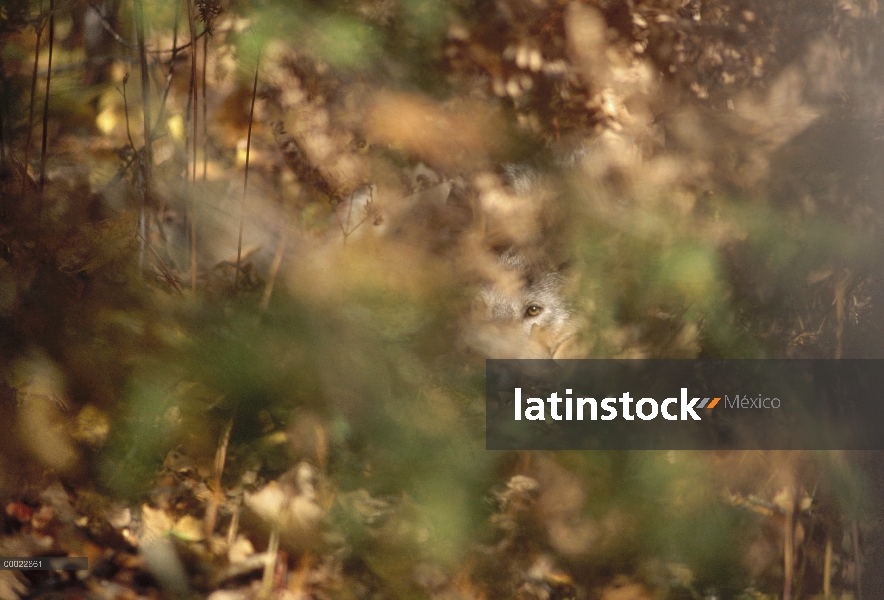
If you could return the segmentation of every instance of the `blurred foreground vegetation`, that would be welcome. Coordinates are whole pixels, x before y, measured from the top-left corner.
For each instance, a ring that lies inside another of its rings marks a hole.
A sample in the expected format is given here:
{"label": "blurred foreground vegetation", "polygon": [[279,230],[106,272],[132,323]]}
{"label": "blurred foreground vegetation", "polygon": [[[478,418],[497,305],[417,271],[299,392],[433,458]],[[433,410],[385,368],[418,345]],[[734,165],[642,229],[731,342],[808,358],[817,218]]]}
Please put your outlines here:
{"label": "blurred foreground vegetation", "polygon": [[[6,506],[0,556],[89,555],[90,576],[0,571],[0,597],[117,597],[516,598],[561,599],[860,597],[877,483],[861,466],[875,458],[833,453],[494,453],[484,450],[484,354],[464,341],[483,326],[474,305],[502,247],[530,249],[563,274],[577,341],[570,357],[795,358],[879,358],[884,354],[882,246],[882,21],[874,0],[752,1],[355,0],[294,2],[16,0],[0,6],[0,417],[0,493]],[[492,346],[520,351],[508,333]],[[510,173],[529,173],[524,191]]]}

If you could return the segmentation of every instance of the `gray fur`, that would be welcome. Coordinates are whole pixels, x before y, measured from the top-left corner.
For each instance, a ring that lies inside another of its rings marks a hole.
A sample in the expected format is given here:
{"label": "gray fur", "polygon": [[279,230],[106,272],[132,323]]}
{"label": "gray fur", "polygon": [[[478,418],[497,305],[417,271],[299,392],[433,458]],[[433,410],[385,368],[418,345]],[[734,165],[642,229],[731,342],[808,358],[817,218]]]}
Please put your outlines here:
{"label": "gray fur", "polygon": [[480,290],[478,309],[464,338],[469,348],[489,358],[564,358],[563,348],[574,339],[579,328],[578,321],[566,299],[564,277],[546,260],[533,258],[527,253],[511,249],[499,255],[494,274]]}
{"label": "gray fur", "polygon": [[495,285],[485,286],[480,295],[487,309],[487,318],[494,322],[505,322],[518,324],[526,334],[530,335],[535,325],[544,328],[562,327],[571,320],[572,315],[564,297],[564,282],[562,277],[552,266],[541,261],[532,261],[524,254],[511,249],[500,255],[499,262],[503,271]]}

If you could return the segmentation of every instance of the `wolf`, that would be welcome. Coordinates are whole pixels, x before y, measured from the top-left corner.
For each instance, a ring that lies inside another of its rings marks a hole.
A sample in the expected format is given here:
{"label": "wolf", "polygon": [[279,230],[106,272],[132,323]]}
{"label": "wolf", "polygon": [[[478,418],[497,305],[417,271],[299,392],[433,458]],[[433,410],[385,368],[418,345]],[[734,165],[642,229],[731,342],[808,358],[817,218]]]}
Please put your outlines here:
{"label": "wolf", "polygon": [[[583,321],[568,299],[565,261],[555,259],[556,254],[548,238],[555,237],[548,229],[535,224],[532,232],[516,231],[506,232],[509,218],[497,219],[505,223],[489,226],[491,239],[486,239],[487,258],[472,317],[465,334],[466,346],[490,358],[575,358],[586,354],[578,342]],[[502,179],[505,189],[510,195],[510,204],[525,202],[526,212],[542,220],[543,202],[537,199],[549,194],[543,187],[543,178],[537,170],[525,165],[505,165]]]}
{"label": "wolf", "polygon": [[549,258],[529,249],[509,248],[498,253],[493,266],[479,289],[472,314],[464,328],[463,338],[468,349],[490,358],[575,358],[583,354],[578,340],[582,321],[567,299],[565,278],[559,268]]}

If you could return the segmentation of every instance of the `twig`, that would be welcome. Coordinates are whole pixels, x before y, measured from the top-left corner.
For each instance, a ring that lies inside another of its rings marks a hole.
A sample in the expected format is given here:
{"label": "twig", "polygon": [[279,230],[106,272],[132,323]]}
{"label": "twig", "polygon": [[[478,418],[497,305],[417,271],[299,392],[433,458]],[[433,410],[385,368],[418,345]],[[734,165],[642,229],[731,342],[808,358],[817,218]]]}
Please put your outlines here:
{"label": "twig", "polygon": [[169,67],[166,84],[157,117],[156,122],[154,123],[152,135],[156,135],[156,132],[162,122],[167,103],[167,99],[171,88],[175,66],[175,60],[178,52],[174,50],[176,48],[179,23],[179,4],[176,2],[175,7],[173,30],[173,53],[170,58]]}
{"label": "twig", "polygon": [[[192,0],[184,0],[187,4],[189,25],[192,49],[191,54],[191,73],[190,82],[193,103],[192,108],[193,127],[192,150],[192,183],[196,183],[196,157],[197,133],[198,89],[196,83],[196,42],[197,38],[195,26],[195,17]],[[192,291],[196,292],[197,265],[196,198],[193,188],[191,194],[191,217],[190,221],[191,243],[191,285]]]}
{"label": "twig", "polygon": [[54,0],[50,0],[49,13],[49,40],[47,70],[43,114],[43,125],[41,151],[41,162],[39,180],[40,199],[38,217],[38,228],[42,220],[43,197],[43,193],[45,182],[46,160],[48,141],[48,122],[49,100],[51,81],[51,76],[52,60],[54,44],[54,28],[55,24],[54,15]]}
{"label": "twig", "polygon": [[213,477],[211,482],[212,488],[212,493],[208,501],[204,523],[204,530],[206,539],[210,539],[214,532],[217,518],[218,508],[222,502],[224,495],[222,485],[222,477],[226,461],[226,456],[229,445],[230,436],[233,424],[233,419],[230,419],[216,451]]}
{"label": "twig", "polygon": [[250,145],[251,139],[258,80],[260,61],[260,51],[256,62],[251,101],[247,137],[245,163],[244,185],[238,236],[237,257],[234,285],[234,295],[237,292],[241,267],[242,243],[248,182],[250,158]]}
{"label": "twig", "polygon": [[[148,53],[153,54],[160,54],[164,53],[169,52],[176,54],[181,51],[190,47],[193,45],[193,40],[180,46],[174,46],[174,44],[172,48],[158,49],[152,50],[147,50]],[[196,35],[195,39],[199,39],[208,33],[204,31]],[[226,33],[230,33],[233,29],[223,29],[222,32]]]}
{"label": "twig", "polygon": [[[95,12],[99,18],[100,25],[119,43],[129,49],[134,49],[133,46],[114,30],[111,24],[102,12],[97,4],[91,2],[90,6]],[[165,52],[172,52],[173,56],[182,50],[191,46],[191,41],[181,46],[177,46],[174,41],[171,49],[158,49],[154,50],[148,49],[147,52],[153,54],[157,54]],[[197,37],[201,37],[208,32],[204,31]],[[177,5],[176,7],[176,21],[177,19]]]}
{"label": "twig", "polygon": [[124,76],[122,83],[122,88],[121,92],[124,102],[124,112],[127,136],[130,146],[134,152],[137,152],[135,146],[131,133],[129,118],[128,105],[126,90],[126,86],[128,81],[129,75],[127,72]]}
{"label": "twig", "polygon": [[270,598],[273,589],[274,577],[279,556],[279,524],[275,522],[271,529],[266,556],[266,561],[263,573],[261,585],[257,597],[263,599]]}
{"label": "twig", "polygon": [[149,71],[145,48],[145,38],[143,4],[143,0],[133,0],[135,12],[136,35],[139,57],[141,64],[141,84],[144,138],[143,171],[142,203],[141,212],[141,224],[143,235],[143,243],[150,247],[150,224],[146,214],[152,194],[152,145],[150,131],[152,122],[150,108],[150,80]]}
{"label": "twig", "polygon": [[843,350],[843,335],[846,318],[845,311],[845,299],[847,288],[847,284],[850,273],[847,269],[839,269],[836,279],[834,292],[835,296],[836,318],[836,345],[834,358],[839,360],[842,356]]}
{"label": "twig", "polygon": [[28,130],[25,151],[25,165],[29,164],[32,139],[34,111],[35,100],[39,63],[39,51],[43,29],[45,22],[41,14],[36,27],[36,38],[34,62],[31,85],[30,96],[28,124]]}
{"label": "twig", "polygon": [[[203,121],[203,183],[207,181],[208,136],[207,103],[207,68],[208,36],[203,36],[203,49],[202,64],[201,81],[203,93],[202,113]],[[205,32],[209,32],[209,26],[207,21]]]}
{"label": "twig", "polygon": [[265,287],[260,306],[262,313],[267,311],[278,274],[284,255],[287,243],[289,230],[287,222],[283,221],[282,226],[281,238],[278,247],[271,265],[267,284]]}
{"label": "twig", "polygon": [[853,520],[850,524],[850,537],[851,537],[855,568],[855,576],[856,600],[863,600],[864,596],[862,583],[865,569],[864,558],[860,550],[859,529],[857,520]]}
{"label": "twig", "polygon": [[[355,202],[355,191],[354,194],[351,194],[348,204],[347,211],[347,227],[349,228],[352,222],[352,213],[353,205]],[[346,243],[346,240],[349,234],[352,230],[345,232],[344,239],[344,243]]]}
{"label": "twig", "polygon": [[238,534],[238,526],[239,522],[243,497],[243,489],[241,484],[235,491],[236,492],[233,499],[234,504],[232,510],[231,520],[228,528],[227,537],[227,543],[229,547],[235,542]]}
{"label": "twig", "polygon": [[2,82],[2,89],[0,89],[0,96],[4,99],[0,107],[0,159],[5,163],[6,157],[5,123],[8,119],[6,98],[8,98],[7,87],[7,79],[6,70],[2,60],[2,55],[0,55],[0,82]]}
{"label": "twig", "polygon": [[120,168],[109,182],[103,186],[101,194],[106,195],[108,191],[121,181],[123,177],[130,169],[137,157],[133,151],[132,155],[127,158],[124,165]]}
{"label": "twig", "polygon": [[[156,265],[163,277],[179,295],[183,295],[180,287],[174,276],[172,275],[171,271],[165,263],[162,258],[153,246],[149,244],[148,250],[156,261]],[[140,231],[136,233],[140,238],[143,234]],[[144,241],[142,237],[142,246],[144,245]]]}
{"label": "twig", "polygon": [[[352,210],[355,199],[356,192],[350,195],[346,218],[346,225],[337,212],[336,207],[334,211],[335,217],[342,232],[343,238],[343,244],[346,245],[348,237],[353,233],[368,220],[370,216],[368,213],[357,223],[354,226],[350,227],[352,220]],[[369,200],[366,202],[366,206],[370,205],[373,201],[373,191],[371,187],[369,187]]]}

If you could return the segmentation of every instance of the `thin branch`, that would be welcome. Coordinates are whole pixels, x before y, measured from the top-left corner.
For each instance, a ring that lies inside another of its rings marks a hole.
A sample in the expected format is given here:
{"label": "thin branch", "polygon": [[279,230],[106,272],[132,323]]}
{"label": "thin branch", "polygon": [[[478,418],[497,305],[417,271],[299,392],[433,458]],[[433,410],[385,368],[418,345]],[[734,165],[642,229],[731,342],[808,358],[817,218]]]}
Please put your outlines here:
{"label": "thin branch", "polygon": [[150,82],[149,68],[145,48],[145,32],[144,23],[143,0],[133,0],[135,15],[136,34],[139,57],[141,64],[141,75],[144,145],[144,152],[142,157],[143,177],[142,200],[141,218],[145,245],[150,246],[150,222],[146,217],[146,213],[152,194],[152,144],[151,139]]}
{"label": "thin branch", "polygon": [[[266,555],[266,561],[263,572],[261,584],[258,593],[258,598],[263,600],[271,597],[273,589],[274,574],[276,573],[277,563],[279,560],[279,550],[280,526],[277,519],[271,528]],[[288,497],[286,497],[285,501],[289,501]]]}
{"label": "thin branch", "polygon": [[222,477],[226,462],[226,456],[229,448],[230,436],[234,422],[231,418],[222,436],[216,451],[213,476],[211,482],[211,494],[207,504],[204,520],[204,532],[207,539],[211,538],[214,533],[217,520],[218,510],[225,497],[222,482]]}
{"label": "thin branch", "polygon": [[137,157],[137,153],[133,152],[130,157],[126,160],[125,164],[120,168],[114,176],[102,189],[101,195],[106,195],[108,191],[121,181],[123,177],[130,169]]}
{"label": "thin branch", "polygon": [[[193,137],[191,141],[193,155],[191,164],[192,168],[193,183],[196,183],[196,157],[197,133],[198,89],[196,83],[196,42],[197,38],[195,24],[195,16],[192,0],[186,0],[188,11],[188,18],[192,48],[191,55],[191,73],[190,84],[192,93]],[[192,291],[196,292],[197,264],[196,196],[192,188],[191,193],[191,217],[190,221],[191,243],[191,285]]]}
{"label": "thin branch", "polygon": [[41,162],[39,180],[39,187],[41,194],[40,207],[38,223],[42,220],[42,194],[45,183],[46,160],[48,141],[48,124],[49,98],[51,82],[51,74],[54,43],[54,29],[55,25],[54,14],[54,0],[50,0],[49,15],[49,38],[48,57],[46,81],[43,114],[43,125],[41,151]]}
{"label": "thin branch", "polygon": [[45,23],[45,21],[41,16],[36,26],[36,39],[34,61],[30,94],[28,129],[25,151],[25,165],[29,164],[32,139],[35,100],[39,63],[39,52],[42,34]]}
{"label": "thin branch", "polygon": [[0,159],[5,163],[6,157],[6,144],[5,135],[6,123],[9,118],[7,109],[8,105],[8,96],[7,89],[8,81],[5,67],[2,60],[2,55],[0,55],[0,82],[2,82],[2,103],[0,106]]}
{"label": "thin branch", "polygon": [[135,153],[136,151],[135,145],[131,133],[129,117],[128,104],[126,90],[126,86],[128,81],[129,75],[127,72],[123,79],[121,92],[124,102],[124,112],[127,136],[130,146]]}
{"label": "thin branch", "polygon": [[[208,137],[207,112],[207,73],[208,36],[203,36],[203,43],[202,69],[201,78],[201,82],[203,93],[202,113],[203,121],[203,182],[206,182],[207,178]],[[209,31],[207,22],[205,32]]]}
{"label": "thin branch", "polygon": [[371,216],[368,211],[368,207],[371,206],[374,200],[373,193],[373,189],[369,186],[369,198],[363,208],[366,210],[365,216],[357,223],[351,227],[352,221],[352,213],[353,205],[356,201],[356,192],[352,193],[347,200],[348,204],[347,208],[346,223],[338,213],[336,205],[333,210],[335,217],[343,236],[343,244],[346,245],[348,237],[365,223]]}
{"label": "thin branch", "polygon": [[190,83],[193,100],[192,108],[193,116],[192,163],[192,181],[196,182],[197,147],[198,125],[198,114],[199,98],[197,82],[196,43],[197,37],[196,33],[195,16],[193,5],[193,0],[186,0],[188,9],[188,17],[191,39],[193,45],[191,53],[191,78]]}
{"label": "thin branch", "polygon": [[[100,25],[119,43],[127,48],[135,50],[135,48],[113,29],[112,25],[101,11],[99,5],[91,2],[90,6],[95,12],[99,18]],[[192,41],[178,47],[173,41],[173,45],[171,49],[147,49],[146,52],[150,54],[159,54],[167,52],[171,52],[173,55],[191,46]],[[207,33],[207,31],[203,31],[197,38],[201,37]],[[118,58],[114,55],[110,55],[109,57]]]}
{"label": "thin branch", "polygon": [[[156,132],[162,122],[167,104],[167,100],[171,87],[175,70],[175,60],[177,56],[177,52],[173,51],[170,61],[166,84],[158,113],[157,119],[154,125],[152,135],[156,135]],[[179,26],[179,11],[180,5],[176,2],[175,7],[173,30],[173,50],[176,46]]]}
{"label": "thin branch", "polygon": [[284,256],[289,234],[289,229],[287,221],[282,219],[282,225],[281,238],[272,262],[270,269],[267,283],[265,287],[260,306],[261,312],[266,312],[268,309],[279,271]]}
{"label": "thin branch", "polygon": [[260,51],[256,62],[251,101],[247,136],[243,195],[238,235],[237,256],[234,285],[234,294],[238,289],[239,279],[241,266],[242,244],[245,214],[245,209],[247,194],[250,157],[250,147],[255,104],[256,99],[260,61]]}
{"label": "thin branch", "polygon": [[[152,245],[147,245],[148,250],[155,260],[155,264],[165,280],[179,295],[183,295],[181,288],[169,268],[165,263],[160,255]],[[145,245],[146,242],[143,238],[141,232],[137,232],[137,236],[141,237],[142,245]]]}
{"label": "thin branch", "polygon": [[[174,55],[181,51],[190,47],[194,44],[192,40],[180,46],[173,46],[172,48],[154,49],[148,49],[147,52],[151,54],[160,54],[170,52]],[[205,30],[195,36],[196,41],[201,38],[209,32]],[[225,33],[229,33],[233,31],[233,28],[219,30]]]}

